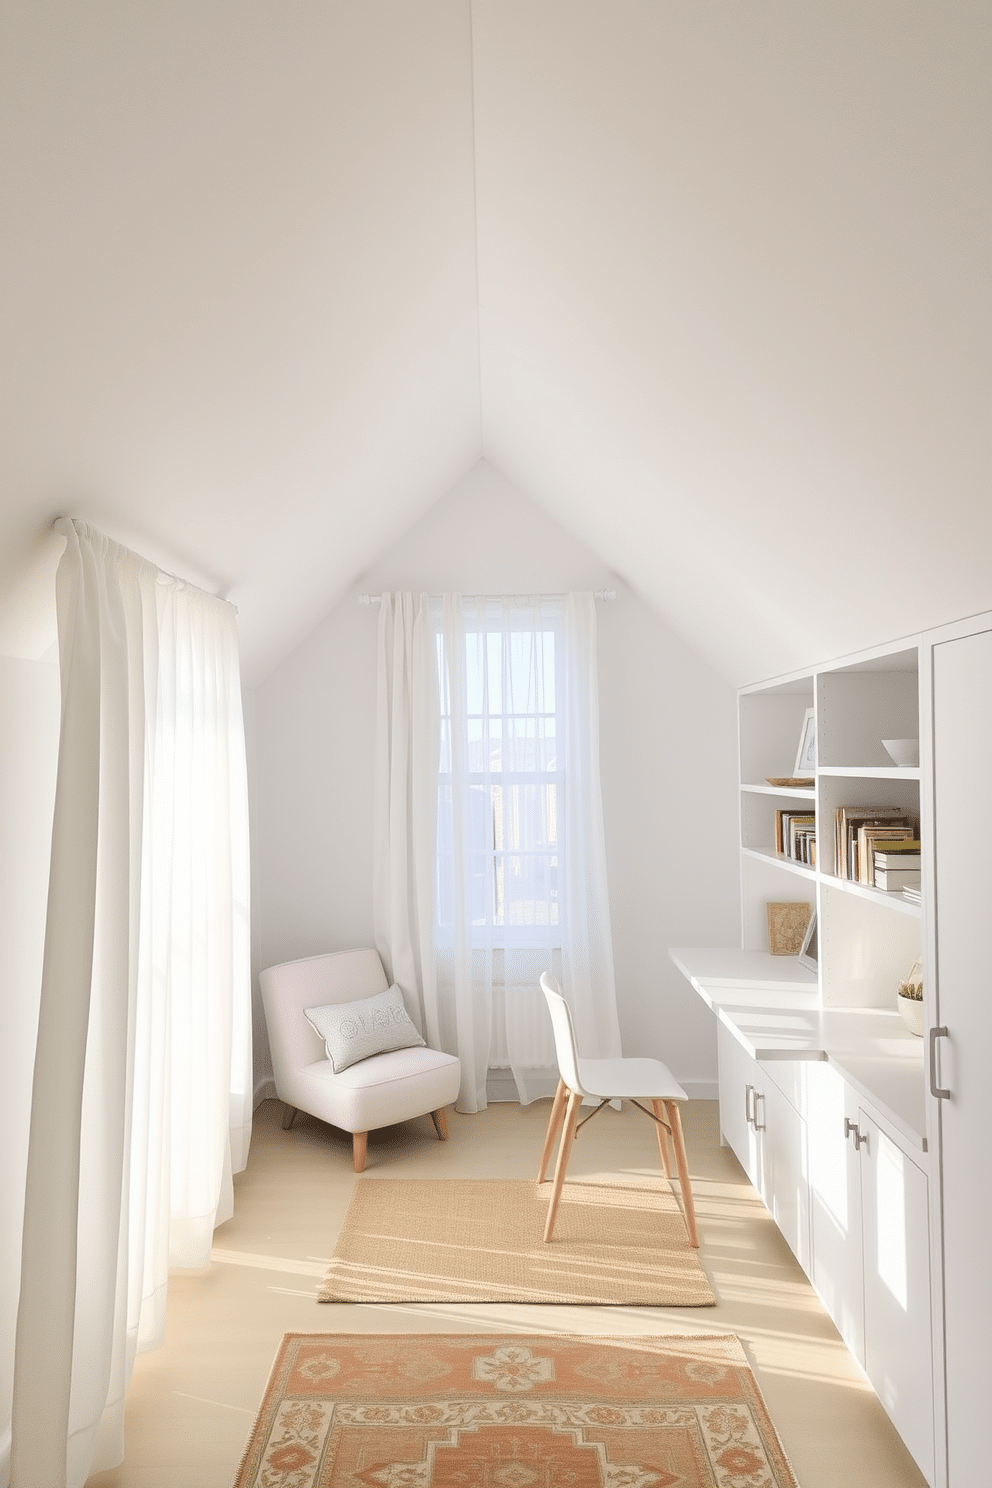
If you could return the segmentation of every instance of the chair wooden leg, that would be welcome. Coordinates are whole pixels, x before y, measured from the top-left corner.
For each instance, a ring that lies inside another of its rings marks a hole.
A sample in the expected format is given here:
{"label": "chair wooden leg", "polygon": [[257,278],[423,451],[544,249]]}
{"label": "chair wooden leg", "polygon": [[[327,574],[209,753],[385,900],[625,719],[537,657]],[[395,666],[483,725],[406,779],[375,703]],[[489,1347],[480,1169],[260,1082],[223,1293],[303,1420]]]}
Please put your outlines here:
{"label": "chair wooden leg", "polygon": [[543,1239],[546,1244],[551,1240],[569,1156],[574,1141],[577,1116],[582,1097],[578,1093],[569,1091],[555,1171],[553,1188],[550,1200]]}
{"label": "chair wooden leg", "polygon": [[367,1145],[367,1132],[354,1132],[353,1137],[353,1167],[356,1174],[364,1171]]}
{"label": "chair wooden leg", "polygon": [[651,1103],[656,1120],[656,1135],[662,1170],[667,1179],[671,1180],[671,1160],[669,1150],[668,1116],[662,1101],[654,1098]]}
{"label": "chair wooden leg", "polygon": [[282,1121],[282,1130],[288,1130],[292,1127],[298,1109],[291,1106],[285,1103]]}
{"label": "chair wooden leg", "polygon": [[441,1141],[448,1141],[449,1132],[445,1110],[442,1107],[431,1113],[432,1119],[438,1136]]}
{"label": "chair wooden leg", "polygon": [[537,1177],[538,1185],[544,1182],[554,1144],[560,1130],[568,1092],[563,1080],[559,1079],[551,1110]]}
{"label": "chair wooden leg", "polygon": [[677,1102],[667,1100],[665,1104],[670,1122],[683,1209],[691,1246],[698,1249],[699,1243],[694,1207],[680,1115]]}

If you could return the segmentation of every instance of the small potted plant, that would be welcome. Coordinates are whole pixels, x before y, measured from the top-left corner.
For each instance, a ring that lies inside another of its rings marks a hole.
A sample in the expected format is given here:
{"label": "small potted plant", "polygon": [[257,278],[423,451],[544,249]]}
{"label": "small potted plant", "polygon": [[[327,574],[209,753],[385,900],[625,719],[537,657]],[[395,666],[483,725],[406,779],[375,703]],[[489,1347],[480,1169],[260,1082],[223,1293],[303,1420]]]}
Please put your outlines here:
{"label": "small potted plant", "polygon": [[924,1032],[923,984],[921,960],[917,959],[905,980],[899,982],[897,986],[897,1005],[900,1013],[911,1032],[921,1038]]}

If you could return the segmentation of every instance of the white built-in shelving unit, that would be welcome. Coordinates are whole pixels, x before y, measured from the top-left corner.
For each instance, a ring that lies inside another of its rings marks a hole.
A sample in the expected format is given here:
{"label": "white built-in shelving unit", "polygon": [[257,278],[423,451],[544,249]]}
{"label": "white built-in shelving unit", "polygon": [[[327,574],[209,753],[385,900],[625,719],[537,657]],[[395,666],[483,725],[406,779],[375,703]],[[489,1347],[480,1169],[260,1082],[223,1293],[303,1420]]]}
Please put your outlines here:
{"label": "white built-in shelving unit", "polygon": [[[840,806],[899,807],[921,822],[920,767],[896,767],[887,756],[882,738],[920,737],[920,645],[901,645],[767,684],[742,689],[739,700],[741,891],[743,950],[767,950],[767,903],[805,900],[817,914],[818,974],[814,981],[821,1010],[877,1011],[890,1015],[893,1061],[910,1062],[918,1073],[919,1099],[907,1110],[905,1069],[899,1067],[889,1081],[883,1060],[877,1065],[878,1090],[869,1091],[885,1106],[894,1084],[899,1085],[901,1109],[893,1114],[914,1124],[921,1151],[926,1148],[922,1045],[896,1017],[895,988],[921,954],[923,906],[896,892],[887,892],[838,877],[834,860],[834,816]],[[775,850],[775,811],[807,805],[817,816],[817,866],[799,864]],[[794,777],[796,754],[805,716],[808,709],[815,709],[817,764],[811,788],[772,786],[768,780]],[[851,1018],[849,1039],[856,1045],[859,1020]]]}
{"label": "white built-in shelving unit", "polygon": [[[984,1385],[992,1311],[984,1284],[992,1210],[986,1136],[992,1124],[992,977],[988,931],[992,883],[992,612],[799,674],[744,688],[739,694],[741,947],[673,950],[669,954],[717,1017],[721,1131],[765,1201],[926,1478],[936,1488],[972,1488],[989,1480]],[[851,805],[900,807],[919,819],[923,868],[919,901],[838,878],[834,861],[834,812]],[[771,901],[805,901],[817,914],[818,965],[812,972],[792,957],[768,954],[766,905]],[[816,865],[797,864],[775,850],[775,811],[800,806],[816,810]],[[915,1037],[896,1012],[896,987],[918,956],[923,964],[925,1038]],[[808,709],[815,710],[817,763],[811,788],[772,786],[768,780],[793,777],[800,733]],[[898,768],[887,758],[882,738],[920,738],[920,766]]]}
{"label": "white built-in shelving unit", "polygon": [[[896,987],[924,951],[927,904],[839,877],[834,859],[834,814],[841,806],[897,807],[919,822],[925,850],[928,827],[921,810],[921,781],[929,762],[924,741],[921,767],[897,767],[884,750],[882,738],[920,738],[922,638],[740,690],[739,699],[741,946],[737,951],[673,950],[670,954],[718,1017],[721,1128],[820,1294],[929,1482],[937,1483],[930,1190],[932,1180],[923,1040],[908,1029],[897,1010]],[[808,903],[817,923],[817,970],[769,953],[767,905],[789,901]],[[816,865],[802,864],[776,850],[776,811],[805,808],[816,814]],[[796,756],[809,709],[815,716],[817,764],[808,787],[772,783],[797,777]],[[892,1265],[886,1260],[887,1224],[892,1230]]]}

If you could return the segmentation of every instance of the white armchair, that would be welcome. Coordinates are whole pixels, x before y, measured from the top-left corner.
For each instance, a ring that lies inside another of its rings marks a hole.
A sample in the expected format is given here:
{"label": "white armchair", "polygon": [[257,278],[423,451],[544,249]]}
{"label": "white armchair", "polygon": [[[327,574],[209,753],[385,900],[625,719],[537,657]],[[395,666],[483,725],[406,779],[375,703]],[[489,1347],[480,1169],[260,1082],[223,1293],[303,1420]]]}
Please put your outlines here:
{"label": "white armchair", "polygon": [[358,949],[290,961],[261,971],[260,980],[277,1094],[287,1107],[282,1125],[288,1129],[299,1109],[353,1135],[354,1172],[365,1169],[367,1132],[430,1113],[440,1140],[447,1140],[448,1132],[444,1108],[456,1099],[460,1082],[460,1063],[456,1057],[422,1046],[375,1054],[336,1072],[326,1055],[323,1041],[305,1015],[306,1008],[357,1001],[384,992],[389,985],[376,949]]}

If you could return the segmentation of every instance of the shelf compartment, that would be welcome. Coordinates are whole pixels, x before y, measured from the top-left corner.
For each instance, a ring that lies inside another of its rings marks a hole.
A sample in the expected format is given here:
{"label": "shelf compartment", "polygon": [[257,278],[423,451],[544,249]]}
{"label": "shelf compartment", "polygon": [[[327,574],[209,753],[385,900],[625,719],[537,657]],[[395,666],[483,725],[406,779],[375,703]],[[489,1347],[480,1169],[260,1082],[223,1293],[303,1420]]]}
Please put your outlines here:
{"label": "shelf compartment", "polygon": [[818,842],[818,867],[824,876],[846,883],[838,878],[835,857],[835,812],[843,807],[899,808],[920,823],[920,782],[917,771],[914,779],[905,771],[891,773],[887,771],[882,775],[820,773],[818,777]]}
{"label": "shelf compartment", "polygon": [[881,742],[883,738],[919,738],[920,706],[917,648],[888,656],[818,675],[816,685],[817,733],[817,764],[822,768],[847,767],[855,769],[893,766]]}
{"label": "shelf compartment", "polygon": [[[744,850],[741,855],[742,901],[742,945],[745,951],[768,953],[768,930],[766,906],[768,902],[804,902],[815,910],[817,898],[817,879],[814,871],[780,855]],[[774,961],[790,962],[795,967],[795,958],[775,957]]]}
{"label": "shelf compartment", "polygon": [[819,885],[820,907],[818,938],[821,993],[824,1007],[867,1007],[894,1010],[898,982],[905,978],[921,951],[921,914],[891,912],[896,906],[886,903],[881,893],[821,877]]}
{"label": "shelf compartment", "polygon": [[787,809],[809,815],[815,815],[815,796],[808,793],[802,796],[784,797],[777,793],[753,792],[742,792],[740,800],[740,812],[741,844],[743,848],[774,856],[781,856],[786,863],[793,863],[793,859],[784,854],[776,854],[776,810]]}
{"label": "shelf compartment", "polygon": [[746,781],[764,782],[769,776],[783,778],[793,776],[806,709],[813,707],[813,676],[807,676],[767,690],[740,693],[739,698],[739,732],[740,778]]}

